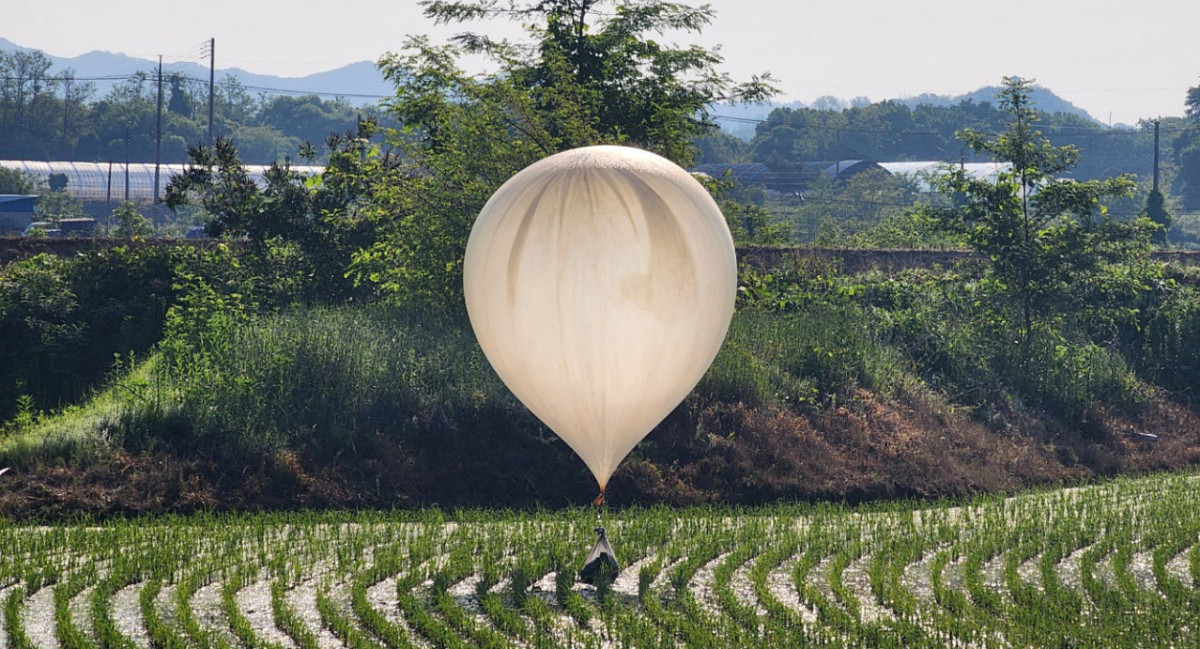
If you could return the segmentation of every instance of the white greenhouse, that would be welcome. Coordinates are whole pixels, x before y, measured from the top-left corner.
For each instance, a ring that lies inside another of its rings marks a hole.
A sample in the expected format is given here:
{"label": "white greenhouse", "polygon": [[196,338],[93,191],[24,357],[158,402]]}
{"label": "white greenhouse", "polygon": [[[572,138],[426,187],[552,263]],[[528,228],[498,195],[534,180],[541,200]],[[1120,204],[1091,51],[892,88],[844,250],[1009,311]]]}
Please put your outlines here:
{"label": "white greenhouse", "polygon": [[941,161],[912,161],[910,162],[881,162],[877,164],[890,174],[915,180],[922,191],[932,191],[931,179],[944,174],[949,170],[955,168],[961,168],[966,174],[971,179],[995,183],[1000,173],[1006,172],[1011,169],[1011,163],[1003,162],[987,162],[949,163]]}
{"label": "white greenhouse", "polygon": [[[52,162],[9,160],[0,160],[0,167],[22,171],[45,186],[49,186],[51,174],[64,174],[67,179],[65,191],[73,198],[88,203],[115,203],[126,200],[141,204],[154,203],[154,187],[155,167],[154,163],[130,163]],[[164,197],[166,186],[172,176],[181,173],[186,166],[181,164],[159,164],[159,198]],[[244,165],[252,180],[261,184],[268,165]],[[324,171],[322,166],[292,165],[293,169],[305,175],[312,175]]]}

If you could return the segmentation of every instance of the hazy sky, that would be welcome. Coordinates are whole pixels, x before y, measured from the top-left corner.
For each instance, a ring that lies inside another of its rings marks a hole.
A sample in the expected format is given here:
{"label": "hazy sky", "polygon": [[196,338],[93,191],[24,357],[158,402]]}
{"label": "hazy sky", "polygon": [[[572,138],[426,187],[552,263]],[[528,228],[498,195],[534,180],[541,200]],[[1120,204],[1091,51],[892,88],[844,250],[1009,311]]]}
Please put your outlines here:
{"label": "hazy sky", "polygon": [[[924,93],[957,94],[998,83],[1003,75],[1031,77],[1102,121],[1133,123],[1140,118],[1182,115],[1186,89],[1200,83],[1200,0],[1007,0],[999,3],[964,0],[710,0],[717,18],[702,35],[672,35],[674,42],[721,46],[726,70],[738,80],[768,70],[778,79],[782,100],[812,101],[821,95],[878,100]],[[292,1],[220,0],[192,3],[139,0],[49,0],[44,2],[7,0],[0,35],[20,45],[67,57],[98,49],[149,58],[200,60],[202,43],[215,36],[217,65],[282,76],[301,76],[399,50],[407,34],[429,34],[437,39],[464,28],[436,28],[422,16],[416,0]],[[472,24],[474,30],[519,36],[513,25]]]}

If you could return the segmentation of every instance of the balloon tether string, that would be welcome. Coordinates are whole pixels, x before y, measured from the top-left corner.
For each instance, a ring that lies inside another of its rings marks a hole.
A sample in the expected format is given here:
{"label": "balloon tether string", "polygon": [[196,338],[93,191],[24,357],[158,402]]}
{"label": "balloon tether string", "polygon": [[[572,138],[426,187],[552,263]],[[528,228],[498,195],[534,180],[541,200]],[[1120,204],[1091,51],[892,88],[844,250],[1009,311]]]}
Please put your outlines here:
{"label": "balloon tether string", "polygon": [[606,505],[606,487],[602,487],[599,495],[592,501],[595,508],[598,528],[602,523],[602,513]]}

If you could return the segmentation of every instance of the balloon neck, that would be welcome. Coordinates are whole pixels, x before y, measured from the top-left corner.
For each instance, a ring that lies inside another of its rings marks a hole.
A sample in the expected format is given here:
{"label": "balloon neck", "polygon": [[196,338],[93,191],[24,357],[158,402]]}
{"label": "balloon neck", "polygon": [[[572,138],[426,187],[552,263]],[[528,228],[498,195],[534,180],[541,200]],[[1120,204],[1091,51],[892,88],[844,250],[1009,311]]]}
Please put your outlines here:
{"label": "balloon neck", "polygon": [[602,488],[599,495],[593,500],[593,504],[597,507],[601,507],[605,505],[606,500],[606,492],[604,488]]}

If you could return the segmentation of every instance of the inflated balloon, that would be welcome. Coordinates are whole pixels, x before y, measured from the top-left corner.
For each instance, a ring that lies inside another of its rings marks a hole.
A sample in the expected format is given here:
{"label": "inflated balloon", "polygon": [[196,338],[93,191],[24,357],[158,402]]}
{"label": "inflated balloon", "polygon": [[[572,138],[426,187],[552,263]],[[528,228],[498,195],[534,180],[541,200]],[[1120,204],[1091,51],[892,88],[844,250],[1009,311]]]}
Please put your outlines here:
{"label": "inflated balloon", "polygon": [[464,261],[464,291],[471,323],[486,357],[511,391],[585,461],[603,491],[620,461],[687,395],[704,374],[721,346],[733,312],[736,289],[736,257],[731,237],[721,212],[706,190],[682,168],[655,154],[629,147],[593,146],[558,153],[525,168],[500,187],[483,208],[470,234]]}

